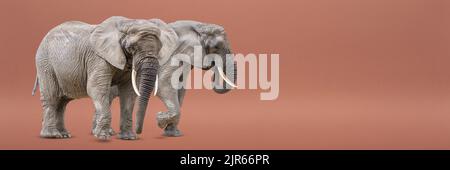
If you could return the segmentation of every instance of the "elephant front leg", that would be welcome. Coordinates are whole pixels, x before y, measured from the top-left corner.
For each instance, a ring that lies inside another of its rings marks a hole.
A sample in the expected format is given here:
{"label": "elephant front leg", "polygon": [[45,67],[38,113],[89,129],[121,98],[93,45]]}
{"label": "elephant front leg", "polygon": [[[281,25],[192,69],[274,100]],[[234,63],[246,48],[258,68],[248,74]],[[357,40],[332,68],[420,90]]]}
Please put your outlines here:
{"label": "elephant front leg", "polygon": [[179,121],[180,117],[180,106],[179,104],[177,90],[175,89],[170,89],[164,90],[163,88],[162,92],[164,92],[160,97],[163,102],[169,111],[165,112],[158,112],[157,114],[157,118],[158,126],[163,129],[164,129],[164,136],[173,137],[177,137],[182,135],[181,131],[178,128]]}
{"label": "elephant front leg", "polygon": [[111,129],[111,115],[110,106],[108,100],[109,99],[94,99],[95,111],[97,115],[96,122],[96,126],[93,131],[94,136],[101,140],[109,140],[112,135],[110,131]]}
{"label": "elephant front leg", "polygon": [[111,131],[111,115],[110,104],[110,83],[112,78],[112,74],[106,74],[99,72],[93,72],[100,74],[95,74],[89,78],[87,88],[88,95],[92,98],[94,104],[96,117],[95,122],[95,127],[93,131],[94,136],[101,140],[108,140],[112,136]]}
{"label": "elephant front leg", "polygon": [[137,136],[132,127],[132,116],[136,95],[132,88],[131,82],[119,86],[120,109],[120,131],[118,135],[119,140],[120,139],[129,140],[133,140],[137,139]]}
{"label": "elephant front leg", "polygon": [[[119,94],[118,90],[119,91],[117,86],[112,86],[110,91],[109,105],[112,105],[112,103],[115,97],[117,97]],[[96,123],[97,125],[96,121],[99,115],[98,116],[97,111],[94,115],[92,123],[92,134],[94,134],[94,130],[96,127]],[[116,132],[112,129],[114,128],[110,128],[109,131],[110,135],[112,136],[116,134]]]}

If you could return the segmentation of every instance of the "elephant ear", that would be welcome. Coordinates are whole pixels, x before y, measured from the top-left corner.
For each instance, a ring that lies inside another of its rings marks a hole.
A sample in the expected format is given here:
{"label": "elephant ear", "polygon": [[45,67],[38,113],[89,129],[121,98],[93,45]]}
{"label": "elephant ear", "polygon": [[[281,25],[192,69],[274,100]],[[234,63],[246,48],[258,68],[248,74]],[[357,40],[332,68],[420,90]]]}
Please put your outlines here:
{"label": "elephant ear", "polygon": [[123,70],[125,66],[126,62],[126,58],[124,53],[121,48],[120,39],[124,34],[122,28],[123,23],[130,20],[124,17],[111,17],[106,20],[100,24],[96,26],[90,36],[90,41],[94,48],[97,55],[102,58],[115,67]]}
{"label": "elephant ear", "polygon": [[159,53],[159,64],[162,65],[166,63],[170,58],[173,52],[176,48],[177,47],[178,39],[179,38],[175,31],[167,24],[163,21],[159,19],[150,19],[149,21],[157,26],[160,30],[160,34],[159,38],[161,42],[162,46]]}

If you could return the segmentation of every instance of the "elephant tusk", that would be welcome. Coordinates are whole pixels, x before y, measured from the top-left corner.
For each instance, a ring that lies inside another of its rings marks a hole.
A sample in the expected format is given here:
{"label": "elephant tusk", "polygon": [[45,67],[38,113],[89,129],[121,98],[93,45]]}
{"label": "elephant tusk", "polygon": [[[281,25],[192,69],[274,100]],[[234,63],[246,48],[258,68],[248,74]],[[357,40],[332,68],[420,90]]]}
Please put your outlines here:
{"label": "elephant tusk", "polygon": [[156,96],[158,89],[158,75],[156,75],[155,88],[154,92],[154,96]]}
{"label": "elephant tusk", "polygon": [[235,88],[237,88],[237,86],[225,76],[221,67],[218,67],[219,75],[224,79],[226,83]]}
{"label": "elephant tusk", "polygon": [[132,73],[132,77],[131,75],[132,81],[132,85],[135,93],[139,96],[140,96],[140,94],[136,85],[136,72],[133,68]]}

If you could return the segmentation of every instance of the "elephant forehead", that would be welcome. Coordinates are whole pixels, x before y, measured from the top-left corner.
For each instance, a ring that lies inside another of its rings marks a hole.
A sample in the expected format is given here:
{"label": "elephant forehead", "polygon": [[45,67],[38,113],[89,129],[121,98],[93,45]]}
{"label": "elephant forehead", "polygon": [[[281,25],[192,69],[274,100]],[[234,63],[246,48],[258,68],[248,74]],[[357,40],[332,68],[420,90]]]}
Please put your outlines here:
{"label": "elephant forehead", "polygon": [[156,35],[158,37],[159,37],[161,33],[159,29],[153,24],[141,24],[139,25],[133,25],[129,27],[128,32],[129,33],[135,33],[144,32]]}
{"label": "elephant forehead", "polygon": [[136,21],[129,21],[123,24],[122,27],[123,28],[122,31],[124,33],[130,33],[147,32],[156,35],[158,38],[160,35],[160,29],[159,31],[158,26],[150,22],[144,20],[140,21],[138,20],[134,20]]}

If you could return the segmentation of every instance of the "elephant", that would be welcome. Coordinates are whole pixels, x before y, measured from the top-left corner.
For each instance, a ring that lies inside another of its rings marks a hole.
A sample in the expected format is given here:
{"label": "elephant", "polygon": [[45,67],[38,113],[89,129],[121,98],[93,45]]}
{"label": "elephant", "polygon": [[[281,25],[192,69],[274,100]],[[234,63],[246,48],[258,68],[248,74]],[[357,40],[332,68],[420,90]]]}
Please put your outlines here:
{"label": "elephant", "polygon": [[[194,67],[206,70],[215,68],[213,76],[218,73],[222,77],[223,81],[222,86],[219,81],[215,81],[213,90],[220,94],[226,93],[236,86],[236,64],[232,58],[226,57],[226,54],[232,54],[231,49],[225,32],[223,27],[215,24],[204,23],[196,21],[186,20],[182,20],[168,24],[175,31],[178,36],[178,42],[176,48],[171,55],[171,59],[178,54],[184,54],[190,57],[185,61],[183,61],[183,65],[172,65],[168,62],[160,67],[158,74],[158,83],[157,85],[159,89],[156,94],[164,104],[168,110],[167,112],[157,112],[157,125],[164,130],[163,136],[174,137],[183,136],[178,127],[180,116],[180,108],[183,102],[186,90],[185,88],[175,88],[171,83],[171,78],[178,69],[179,71],[181,67],[188,67],[188,73],[184,72],[179,77],[179,85],[185,85],[186,81],[183,81],[187,76],[190,70]],[[214,62],[212,58],[206,58],[210,55],[200,55],[199,58],[194,55],[194,46],[202,47],[202,54],[216,54],[221,57],[222,64],[227,65],[224,67],[220,67]],[[136,117],[136,133],[141,135],[143,127],[143,121],[145,116],[145,112],[141,112]],[[209,61],[201,64],[196,64],[194,60]],[[113,92],[112,99],[118,95]]]}
{"label": "elephant", "polygon": [[130,19],[119,16],[113,16],[96,25],[92,25],[78,21],[65,22],[50,30],[40,43],[36,55],[36,67],[37,71],[36,80],[33,90],[32,95],[39,84],[40,95],[43,111],[42,128],[39,135],[44,138],[70,138],[71,135],[64,125],[64,117],[66,105],[72,100],[81,98],[90,97],[93,102],[95,110],[92,133],[98,140],[109,140],[114,133],[111,127],[111,87],[115,86],[120,102],[121,115],[119,139],[135,139],[136,135],[132,128],[132,114],[135,101],[138,97],[138,111],[145,112],[150,95],[157,83],[157,74],[160,66],[164,64],[174,49],[178,38],[176,34],[169,35],[160,29],[158,25],[147,20],[139,19]]}

